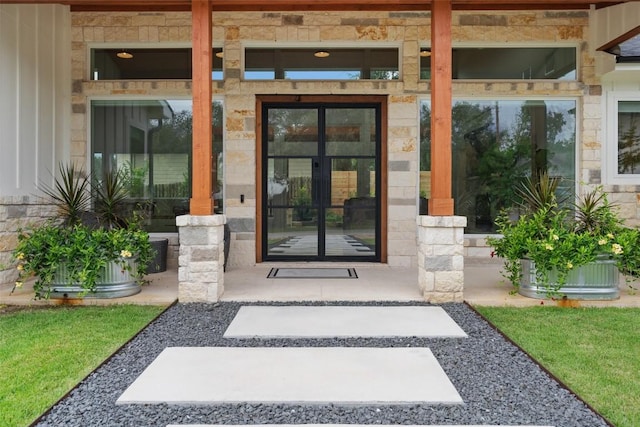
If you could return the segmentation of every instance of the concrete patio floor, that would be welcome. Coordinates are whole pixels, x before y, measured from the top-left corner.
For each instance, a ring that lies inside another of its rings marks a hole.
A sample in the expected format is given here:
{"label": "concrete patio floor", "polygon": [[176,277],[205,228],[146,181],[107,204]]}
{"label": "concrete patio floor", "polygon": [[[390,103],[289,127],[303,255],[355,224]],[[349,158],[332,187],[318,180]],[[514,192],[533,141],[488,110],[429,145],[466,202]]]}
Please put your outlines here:
{"label": "concrete patio floor", "polygon": [[[417,284],[417,269],[392,267],[385,264],[359,263],[263,263],[252,267],[230,270],[225,273],[225,290],[221,301],[422,301]],[[500,306],[511,306],[556,305],[555,301],[535,299],[511,294],[513,287],[501,276],[501,261],[472,258],[466,258],[465,263],[465,280],[464,297],[467,302],[473,305]],[[97,299],[73,300],[68,303],[90,305],[127,304],[170,305],[178,298],[177,269],[169,269],[165,272],[148,275],[149,284],[144,286],[138,295],[115,299]],[[266,278],[272,267],[291,267],[295,266],[316,267],[354,267],[358,275],[358,279],[278,279]],[[13,285],[0,285],[0,304],[11,305],[50,305],[61,304],[60,300],[43,301],[34,299],[31,284],[27,284],[11,293]],[[620,299],[612,301],[581,301],[574,304],[581,306],[593,306],[640,307],[640,286],[635,281],[635,291],[622,282]]]}

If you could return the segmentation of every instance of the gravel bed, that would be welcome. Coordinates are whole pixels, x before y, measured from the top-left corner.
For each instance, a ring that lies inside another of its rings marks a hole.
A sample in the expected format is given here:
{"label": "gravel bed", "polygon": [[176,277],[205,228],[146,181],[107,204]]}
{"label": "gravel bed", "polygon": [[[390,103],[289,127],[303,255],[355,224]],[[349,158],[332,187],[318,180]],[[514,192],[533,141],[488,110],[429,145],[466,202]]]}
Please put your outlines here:
{"label": "gravel bed", "polygon": [[[446,338],[434,339],[412,338],[268,339],[225,339],[221,336],[243,303],[224,302],[217,304],[177,304],[170,308],[72,391],[34,425],[42,426],[164,426],[171,424],[385,424],[537,425],[589,427],[608,426],[606,422],[572,394],[551,378],[522,352],[506,340],[465,304],[447,304],[441,305],[467,334],[468,338]],[[464,405],[333,405],[253,404],[187,405],[115,405],[116,400],[164,348],[173,346],[258,346],[281,347],[287,346],[308,347],[318,346],[367,347],[429,347],[464,400]],[[420,305],[415,303],[296,303],[310,305]]]}

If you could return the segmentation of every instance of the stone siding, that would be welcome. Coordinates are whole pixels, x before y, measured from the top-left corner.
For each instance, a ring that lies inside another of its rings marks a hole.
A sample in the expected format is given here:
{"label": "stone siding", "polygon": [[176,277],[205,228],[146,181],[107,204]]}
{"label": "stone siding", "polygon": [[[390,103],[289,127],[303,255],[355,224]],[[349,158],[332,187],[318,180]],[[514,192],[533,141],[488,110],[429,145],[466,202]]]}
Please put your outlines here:
{"label": "stone siding", "polygon": [[12,255],[13,251],[17,245],[19,230],[30,226],[39,224],[50,218],[55,216],[56,211],[55,207],[43,203],[35,197],[24,196],[26,197],[6,197],[0,198],[0,284],[14,283],[18,275]]}

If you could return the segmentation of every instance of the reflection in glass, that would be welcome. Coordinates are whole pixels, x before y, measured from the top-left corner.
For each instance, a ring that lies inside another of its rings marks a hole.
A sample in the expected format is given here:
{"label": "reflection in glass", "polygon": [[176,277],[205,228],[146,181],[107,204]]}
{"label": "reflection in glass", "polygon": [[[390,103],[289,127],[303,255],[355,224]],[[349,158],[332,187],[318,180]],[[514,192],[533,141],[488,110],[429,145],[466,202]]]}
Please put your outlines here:
{"label": "reflection in glass", "polygon": [[316,109],[306,109],[285,108],[281,109],[270,109],[268,117],[267,139],[268,143],[268,156],[313,156],[318,154],[318,118]]}
{"label": "reflection in glass", "polygon": [[273,259],[285,259],[346,257],[371,260],[377,257],[378,204],[377,195],[377,164],[378,114],[377,109],[366,107],[309,107],[304,105],[299,108],[268,107],[263,126],[265,150],[264,205],[267,214],[265,228],[265,257]]}
{"label": "reflection in glass", "polygon": [[326,110],[326,155],[331,156],[375,156],[376,152],[376,111],[372,108],[368,109],[362,108],[333,108]]}
{"label": "reflection in glass", "polygon": [[360,79],[383,80],[399,80],[399,50],[395,48],[334,48],[323,46],[330,54],[326,57],[319,58],[314,55],[318,48],[246,48],[244,78],[248,80],[269,79],[309,80],[356,80]]}
{"label": "reflection in glass", "polygon": [[299,206],[295,208],[270,208],[268,212],[267,243],[267,255],[272,256],[318,256],[318,239],[317,210],[306,207],[302,213]]}
{"label": "reflection in glass", "polygon": [[636,174],[640,173],[640,101],[620,101],[618,104],[618,173],[623,174]]}
{"label": "reflection in glass", "polygon": [[[459,47],[452,50],[452,61],[453,79],[472,79],[535,80],[539,79],[550,80],[577,80],[577,63],[576,48],[572,47]],[[420,79],[431,79],[431,57],[420,57]]]}
{"label": "reflection in glass", "polygon": [[[146,218],[145,229],[154,232],[176,232],[175,217],[189,212],[189,200],[191,196],[191,171],[192,115],[191,100],[109,100],[105,101],[92,101],[92,125],[91,129],[92,159],[92,172],[99,177],[106,171],[116,169],[124,173],[130,205],[144,208],[143,214]],[[222,212],[223,185],[222,142],[222,103],[213,102],[213,130],[214,172],[214,197],[217,214]]]}
{"label": "reflection in glass", "polygon": [[[353,220],[353,209],[345,215],[346,209],[334,208],[325,210],[326,237],[325,238],[325,251],[328,256],[342,256],[355,257],[364,256],[368,257],[375,256],[376,249],[375,228],[375,224],[362,222],[357,225]],[[345,229],[345,220],[350,221],[349,230]],[[364,215],[370,215],[370,212]]]}
{"label": "reflection in glass", "polygon": [[374,158],[333,158],[331,163],[330,201],[332,206],[341,206],[348,200],[352,198],[370,198],[375,197],[375,167],[376,163]]}
{"label": "reflection in glass", "polygon": [[[131,58],[123,59],[117,55],[122,49],[97,48],[91,50],[91,80],[145,80],[149,79],[162,80],[173,79],[188,80],[192,79],[192,48],[160,48],[127,48],[126,51],[132,54]],[[223,74],[223,61],[221,56],[216,54],[222,53],[222,48],[214,48],[212,62],[212,80],[222,80]]]}
{"label": "reflection in glass", "polygon": [[[576,121],[575,116],[576,102],[571,100],[524,100],[468,101],[458,100],[453,102],[452,117],[453,194],[456,215],[466,216],[468,221],[467,233],[495,231],[494,220],[501,209],[510,207],[517,201],[515,189],[526,177],[536,178],[542,171],[563,179],[559,191],[570,195],[574,194]],[[430,110],[428,101],[421,104],[420,197],[428,200],[430,193]]]}

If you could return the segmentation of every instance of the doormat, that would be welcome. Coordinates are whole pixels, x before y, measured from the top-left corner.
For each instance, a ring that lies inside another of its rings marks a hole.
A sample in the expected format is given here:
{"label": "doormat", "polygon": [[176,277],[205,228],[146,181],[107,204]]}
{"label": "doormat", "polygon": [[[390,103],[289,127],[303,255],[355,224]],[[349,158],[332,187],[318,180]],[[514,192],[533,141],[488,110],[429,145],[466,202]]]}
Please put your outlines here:
{"label": "doormat", "polygon": [[307,278],[314,279],[357,279],[358,277],[354,268],[272,268],[266,278],[280,278],[303,279]]}

